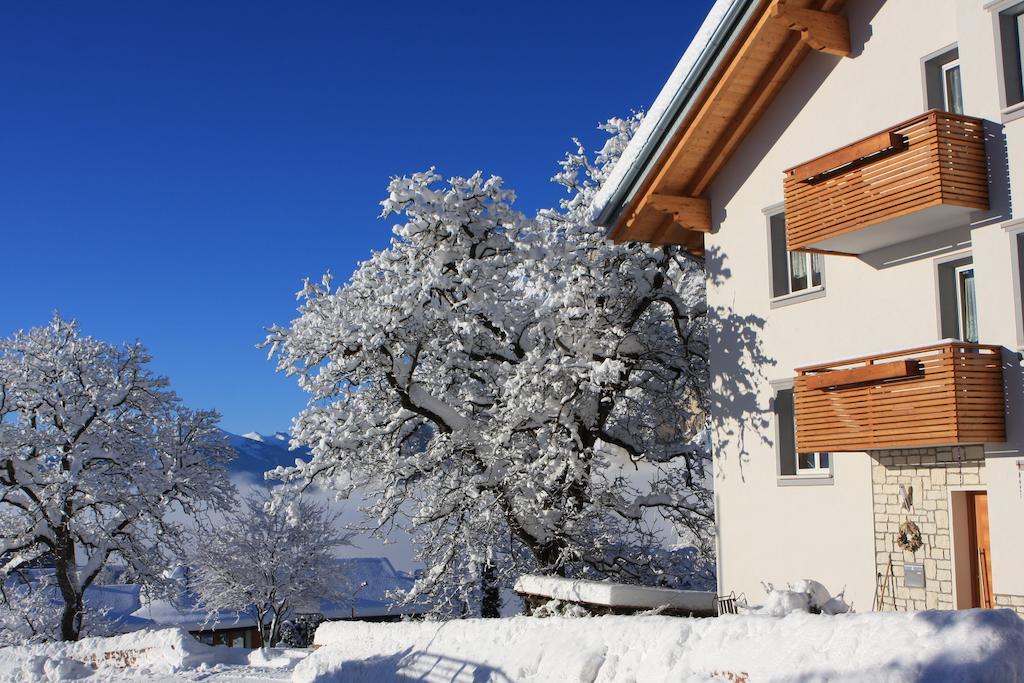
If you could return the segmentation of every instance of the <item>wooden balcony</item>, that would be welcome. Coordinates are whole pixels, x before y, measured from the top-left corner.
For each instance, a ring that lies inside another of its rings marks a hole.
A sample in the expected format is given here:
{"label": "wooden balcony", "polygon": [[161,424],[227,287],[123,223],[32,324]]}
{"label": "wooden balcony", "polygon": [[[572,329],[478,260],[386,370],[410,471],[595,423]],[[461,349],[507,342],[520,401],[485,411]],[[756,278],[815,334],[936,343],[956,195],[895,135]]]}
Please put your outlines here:
{"label": "wooden balcony", "polygon": [[946,341],[935,345],[904,351],[799,368],[796,372],[794,395],[798,452],[835,452],[960,444],[997,443],[1005,441],[1005,410],[1000,347]]}
{"label": "wooden balcony", "polygon": [[934,110],[785,171],[784,189],[788,244],[790,249],[859,254],[967,224],[971,212],[988,209],[988,186],[983,124],[982,120]]}

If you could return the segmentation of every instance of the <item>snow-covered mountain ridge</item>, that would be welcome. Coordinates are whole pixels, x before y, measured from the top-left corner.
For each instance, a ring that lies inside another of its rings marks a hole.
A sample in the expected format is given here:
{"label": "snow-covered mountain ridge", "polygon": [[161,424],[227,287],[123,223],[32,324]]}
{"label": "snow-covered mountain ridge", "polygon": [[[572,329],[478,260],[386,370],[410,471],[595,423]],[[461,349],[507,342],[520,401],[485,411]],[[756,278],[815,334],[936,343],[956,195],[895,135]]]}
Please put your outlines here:
{"label": "snow-covered mountain ridge", "polygon": [[280,466],[293,466],[297,457],[308,461],[310,456],[308,448],[303,447],[290,451],[290,436],[286,433],[261,434],[257,432],[251,432],[239,435],[224,431],[231,446],[237,453],[237,457],[228,464],[228,472],[249,474],[262,480],[264,472]]}

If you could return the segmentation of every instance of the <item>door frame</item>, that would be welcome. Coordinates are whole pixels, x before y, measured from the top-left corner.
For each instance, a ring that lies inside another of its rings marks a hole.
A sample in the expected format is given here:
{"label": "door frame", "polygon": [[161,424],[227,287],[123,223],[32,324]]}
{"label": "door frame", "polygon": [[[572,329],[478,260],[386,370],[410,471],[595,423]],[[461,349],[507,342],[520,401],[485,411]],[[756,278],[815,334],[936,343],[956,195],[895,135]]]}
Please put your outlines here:
{"label": "door frame", "polygon": [[[964,577],[958,576],[957,561],[957,549],[970,542],[970,528],[966,529],[967,538],[963,538],[957,531],[956,507],[954,503],[955,494],[984,493],[988,495],[989,491],[986,485],[952,485],[947,488],[947,507],[949,514],[950,544],[950,560],[953,594],[954,609],[964,609],[973,608],[972,604],[962,604],[959,595],[959,586]],[[988,559],[990,566],[994,567],[991,554]],[[990,551],[991,549],[991,513],[990,516]],[[990,589],[994,598],[995,593],[994,584]],[[972,577],[968,576],[967,580],[973,583]],[[968,496],[962,496],[966,502]],[[995,579],[993,570],[993,584]]]}

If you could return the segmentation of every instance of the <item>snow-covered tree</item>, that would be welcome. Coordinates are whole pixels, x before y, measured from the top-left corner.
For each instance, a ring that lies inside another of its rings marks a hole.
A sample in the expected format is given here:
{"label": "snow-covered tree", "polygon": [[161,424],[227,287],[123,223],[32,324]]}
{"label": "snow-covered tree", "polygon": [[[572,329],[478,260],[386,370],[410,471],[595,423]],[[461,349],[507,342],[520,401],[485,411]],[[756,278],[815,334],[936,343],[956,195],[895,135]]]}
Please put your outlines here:
{"label": "snow-covered tree", "polygon": [[50,641],[59,637],[59,625],[62,610],[57,602],[53,599],[56,592],[47,576],[41,579],[17,573],[8,577],[0,585],[0,647]]}
{"label": "snow-covered tree", "polygon": [[294,439],[312,448],[312,460],[276,474],[299,485],[311,480],[345,495],[359,487],[375,502],[365,511],[378,529],[407,526],[415,536],[426,570],[415,592],[430,592],[439,609],[458,613],[468,600],[483,599],[485,614],[495,615],[497,590],[525,570],[679,585],[694,579],[694,563],[664,551],[666,526],[674,526],[685,542],[709,550],[713,517],[708,453],[702,438],[708,371],[702,263],[673,247],[653,249],[639,244],[613,245],[589,219],[587,206],[640,120],[633,117],[607,122],[608,141],[592,161],[581,145],[564,159],[555,180],[570,191],[562,205],[530,219],[513,209],[514,195],[496,176],[443,179],[433,170],[391,180],[382,215],[402,217],[389,247],[361,263],[345,285],[335,289],[330,276],[304,286],[299,317],[288,327],[272,327],[267,340],[280,369],[296,376],[311,401],[295,422]]}
{"label": "snow-covered tree", "polygon": [[335,551],[349,542],[349,536],[341,531],[338,513],[332,513],[326,504],[301,497],[287,506],[275,505],[272,494],[264,489],[255,489],[204,537],[193,553],[189,585],[203,607],[213,614],[225,610],[250,614],[260,626],[264,648],[277,645],[280,640],[282,624],[292,616],[297,608],[319,608],[319,600],[344,600],[348,594],[348,581],[340,563],[336,562]]}
{"label": "snow-covered tree", "polygon": [[188,410],[168,387],[168,380],[148,370],[149,355],[139,343],[118,346],[80,335],[77,324],[55,316],[48,326],[22,331],[0,341],[0,519],[0,582],[44,556],[51,557],[62,606],[58,637],[73,641],[81,636],[85,616],[84,593],[108,564],[124,563],[138,580],[156,585],[184,529],[167,515],[173,511],[191,513],[229,502],[233,491],[223,466],[232,454],[217,426],[216,412]]}

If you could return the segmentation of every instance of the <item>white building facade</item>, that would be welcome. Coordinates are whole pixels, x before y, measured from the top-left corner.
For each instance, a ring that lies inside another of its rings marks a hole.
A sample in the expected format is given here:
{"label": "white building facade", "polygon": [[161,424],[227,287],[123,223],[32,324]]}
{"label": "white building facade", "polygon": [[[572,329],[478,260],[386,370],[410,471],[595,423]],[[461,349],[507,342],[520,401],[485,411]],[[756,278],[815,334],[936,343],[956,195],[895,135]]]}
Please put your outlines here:
{"label": "white building facade", "polygon": [[760,599],[762,585],[815,577],[862,610],[1011,606],[1024,614],[1024,392],[1022,378],[1024,217],[1024,2],[971,0],[719,1],[604,191],[598,217],[616,239],[676,245],[706,257],[709,309],[715,323],[711,356],[720,591]]}

